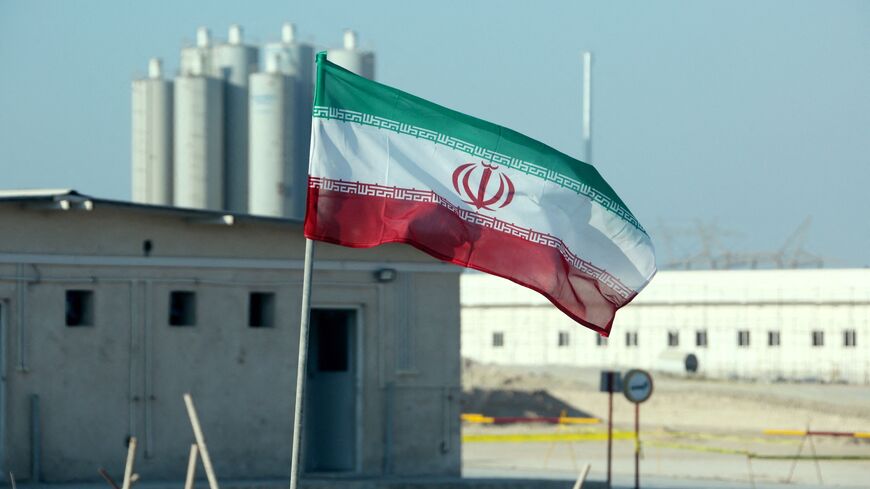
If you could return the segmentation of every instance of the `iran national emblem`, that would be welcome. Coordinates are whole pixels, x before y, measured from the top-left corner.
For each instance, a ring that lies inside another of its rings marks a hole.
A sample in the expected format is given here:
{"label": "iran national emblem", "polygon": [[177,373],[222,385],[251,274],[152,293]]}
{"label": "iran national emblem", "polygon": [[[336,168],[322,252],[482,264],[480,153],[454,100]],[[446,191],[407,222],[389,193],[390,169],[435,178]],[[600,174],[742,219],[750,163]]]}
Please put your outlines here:
{"label": "iran national emblem", "polygon": [[453,187],[464,202],[473,205],[478,209],[483,209],[493,211],[509,205],[513,199],[515,190],[514,185],[510,178],[502,172],[498,171],[499,167],[494,164],[489,164],[481,161],[480,163],[465,163],[456,168],[452,175]]}

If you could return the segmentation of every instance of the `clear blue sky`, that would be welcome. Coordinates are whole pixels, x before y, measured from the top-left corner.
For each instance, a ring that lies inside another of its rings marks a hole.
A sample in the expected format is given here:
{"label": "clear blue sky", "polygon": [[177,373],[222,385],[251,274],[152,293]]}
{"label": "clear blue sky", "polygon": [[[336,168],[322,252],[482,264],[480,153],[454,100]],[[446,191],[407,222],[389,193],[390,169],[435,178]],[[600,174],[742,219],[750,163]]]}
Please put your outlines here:
{"label": "clear blue sky", "polygon": [[575,156],[580,156],[580,50],[594,51],[594,163],[647,227],[703,219],[740,234],[729,241],[739,250],[775,250],[808,215],[814,220],[805,247],[825,257],[829,266],[870,266],[870,65],[870,1],[781,1],[519,2],[490,1],[432,2],[143,1],[139,2],[0,0],[0,188],[69,187],[104,198],[130,198],[130,79],[144,72],[148,57],[161,56],[170,72],[177,68],[180,44],[193,38],[196,26],[210,26],[215,37],[224,38],[229,23],[243,24],[249,42],[276,40],[283,20],[295,22],[302,38],[322,47],[340,45],[342,28],[356,28],[364,46],[377,51],[377,79],[458,110],[514,128]]}

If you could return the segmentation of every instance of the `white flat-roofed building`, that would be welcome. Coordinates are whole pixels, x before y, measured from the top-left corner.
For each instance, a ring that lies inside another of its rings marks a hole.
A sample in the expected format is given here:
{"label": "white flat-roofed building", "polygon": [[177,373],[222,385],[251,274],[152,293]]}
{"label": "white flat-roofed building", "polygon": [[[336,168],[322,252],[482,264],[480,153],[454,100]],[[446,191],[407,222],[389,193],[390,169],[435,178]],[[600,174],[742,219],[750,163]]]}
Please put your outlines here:
{"label": "white flat-roofed building", "polygon": [[501,364],[562,364],[593,367],[638,368],[676,372],[686,370],[686,359],[694,354],[698,373],[711,377],[835,381],[870,384],[870,269],[660,271],[647,288],[628,306],[618,312],[610,337],[606,339],[570,320],[537,293],[499,278],[477,273],[464,273],[461,280],[462,328],[462,356],[481,362]]}

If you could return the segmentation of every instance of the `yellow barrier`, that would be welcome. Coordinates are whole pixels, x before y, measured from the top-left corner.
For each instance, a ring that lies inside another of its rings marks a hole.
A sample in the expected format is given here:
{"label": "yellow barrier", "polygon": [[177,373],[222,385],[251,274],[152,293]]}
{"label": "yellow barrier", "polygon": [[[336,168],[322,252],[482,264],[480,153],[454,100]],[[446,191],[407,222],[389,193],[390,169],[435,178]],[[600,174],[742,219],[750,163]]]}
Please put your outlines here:
{"label": "yellow barrier", "polygon": [[493,417],[487,417],[481,414],[461,414],[461,420],[466,422],[484,424],[491,424],[495,421]]}
{"label": "yellow barrier", "polygon": [[[493,424],[495,421],[495,417],[486,416],[478,413],[464,413],[460,416],[462,421],[470,423],[485,424]],[[568,424],[572,425],[587,424],[597,424],[601,422],[598,418],[578,417],[572,417],[562,416],[558,418],[558,424]]]}
{"label": "yellow barrier", "polygon": [[595,424],[600,423],[600,419],[596,418],[570,417],[559,417],[559,424]]}
{"label": "yellow barrier", "polygon": [[764,435],[787,436],[798,436],[802,437],[811,436],[846,437],[861,438],[870,438],[870,432],[847,432],[825,431],[792,430],[770,429],[766,429],[762,431]]}
{"label": "yellow barrier", "polygon": [[763,434],[767,435],[782,436],[806,436],[807,432],[804,430],[790,430],[768,429],[763,430]]}

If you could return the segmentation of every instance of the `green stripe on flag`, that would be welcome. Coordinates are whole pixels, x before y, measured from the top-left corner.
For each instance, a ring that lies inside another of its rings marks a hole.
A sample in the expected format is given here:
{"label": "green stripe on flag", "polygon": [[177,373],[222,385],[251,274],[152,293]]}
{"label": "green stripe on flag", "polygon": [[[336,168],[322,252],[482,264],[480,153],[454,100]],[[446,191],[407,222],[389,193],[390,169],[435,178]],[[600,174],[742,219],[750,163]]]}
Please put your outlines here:
{"label": "green stripe on flag", "polygon": [[319,58],[313,117],[335,119],[374,126],[399,133],[412,135],[446,145],[469,154],[543,178],[587,196],[644,233],[645,231],[625,204],[604,180],[593,166],[566,155],[542,143],[512,130],[444,107],[407,93],[361,77],[330,62]]}

